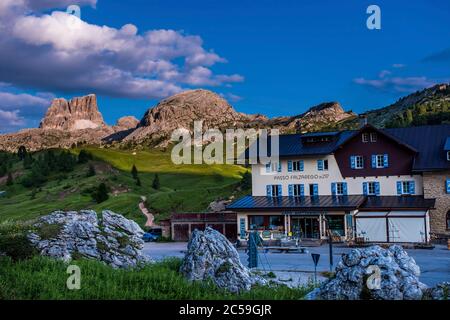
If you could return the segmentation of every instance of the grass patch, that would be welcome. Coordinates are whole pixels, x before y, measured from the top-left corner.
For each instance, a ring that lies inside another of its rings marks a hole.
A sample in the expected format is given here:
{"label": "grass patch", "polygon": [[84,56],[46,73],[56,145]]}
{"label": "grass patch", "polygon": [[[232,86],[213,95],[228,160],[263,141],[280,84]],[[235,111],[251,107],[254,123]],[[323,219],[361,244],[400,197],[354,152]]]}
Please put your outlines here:
{"label": "grass patch", "polygon": [[55,238],[59,235],[62,229],[62,225],[60,224],[53,224],[43,223],[36,231],[36,233],[40,236],[41,240],[47,240]]}
{"label": "grass patch", "polygon": [[160,299],[173,300],[185,299],[190,300],[223,299],[301,299],[309,289],[303,288],[294,289],[285,287],[257,287],[250,291],[240,294],[232,294],[220,289],[208,282],[189,282],[178,272],[181,261],[174,258],[133,270],[117,270],[96,261],[88,260],[82,260],[72,261],[71,264],[75,264],[81,268],[81,290],[67,290],[66,283],[68,275],[66,271],[68,265],[63,262],[43,257],[35,257],[29,260],[14,262],[10,258],[0,257],[0,299],[90,299],[149,299],[156,300]]}
{"label": "grass patch", "polygon": [[[6,195],[0,198],[0,221],[10,220],[21,221],[32,219],[49,213],[56,210],[68,211],[72,210],[91,209],[98,211],[108,209],[121,214],[143,226],[147,220],[140,211],[138,206],[141,196],[145,196],[149,205],[148,209],[154,213],[157,222],[162,219],[168,218],[172,212],[193,212],[204,211],[211,201],[227,198],[232,194],[237,197],[249,190],[238,192],[236,188],[246,169],[240,166],[232,165],[176,165],[171,162],[170,153],[157,150],[138,151],[133,155],[133,151],[95,148],[91,147],[86,149],[95,158],[87,163],[77,164],[72,172],[62,175],[51,177],[41,186],[32,190],[17,183],[11,186],[0,185],[0,190],[7,191]],[[92,200],[91,195],[92,190],[103,182],[110,190],[109,199],[99,204]],[[137,186],[131,174],[133,163],[137,167],[141,186]],[[158,190],[152,189],[152,183],[156,172],[161,186]],[[85,176],[90,164],[96,169],[96,175],[91,177]],[[16,163],[13,170],[20,171],[25,175],[29,172],[23,169],[22,163]],[[76,149],[72,152],[80,152]]]}

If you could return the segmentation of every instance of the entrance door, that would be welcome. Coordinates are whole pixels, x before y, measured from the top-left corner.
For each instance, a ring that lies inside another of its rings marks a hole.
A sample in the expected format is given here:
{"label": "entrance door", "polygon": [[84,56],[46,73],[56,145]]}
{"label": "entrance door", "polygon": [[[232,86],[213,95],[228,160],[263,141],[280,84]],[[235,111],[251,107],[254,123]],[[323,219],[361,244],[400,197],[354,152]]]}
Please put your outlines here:
{"label": "entrance door", "polygon": [[320,235],[319,216],[311,216],[313,217],[307,216],[309,217],[292,217],[291,224],[292,232],[294,236],[299,238],[306,239],[320,239]]}

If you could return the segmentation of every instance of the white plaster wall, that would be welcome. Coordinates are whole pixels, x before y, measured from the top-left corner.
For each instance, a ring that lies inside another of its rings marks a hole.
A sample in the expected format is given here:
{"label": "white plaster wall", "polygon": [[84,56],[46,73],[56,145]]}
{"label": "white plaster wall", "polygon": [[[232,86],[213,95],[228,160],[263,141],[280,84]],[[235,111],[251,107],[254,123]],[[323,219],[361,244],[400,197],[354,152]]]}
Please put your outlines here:
{"label": "white plaster wall", "polygon": [[[421,175],[385,176],[355,177],[343,178],[333,154],[323,157],[291,159],[294,160],[304,160],[304,171],[288,173],[288,169],[287,160],[281,160],[282,166],[282,173],[266,173],[265,165],[252,165],[252,192],[253,196],[266,196],[266,185],[277,184],[282,184],[282,196],[288,196],[288,184],[305,184],[305,196],[309,196],[309,184],[316,183],[319,185],[319,195],[331,195],[331,183],[336,182],[347,182],[347,189],[348,195],[363,195],[363,182],[367,182],[376,181],[380,182],[380,195],[397,195],[397,181],[415,181],[415,195],[423,195],[423,180]],[[327,159],[329,168],[326,172],[317,170],[317,159]]]}

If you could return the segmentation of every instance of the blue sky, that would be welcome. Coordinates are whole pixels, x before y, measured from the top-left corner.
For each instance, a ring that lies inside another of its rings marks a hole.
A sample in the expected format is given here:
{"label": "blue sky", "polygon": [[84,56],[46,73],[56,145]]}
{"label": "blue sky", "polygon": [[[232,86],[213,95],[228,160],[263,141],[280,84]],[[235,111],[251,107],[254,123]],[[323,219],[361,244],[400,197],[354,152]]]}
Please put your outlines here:
{"label": "blue sky", "polygon": [[[179,55],[157,54],[153,60],[168,62],[177,67],[177,78],[142,71],[143,65],[128,66],[126,61],[144,58],[112,47],[91,53],[92,39],[70,66],[50,59],[43,59],[28,67],[29,72],[35,72],[35,78],[23,69],[10,67],[14,63],[2,59],[12,59],[13,55],[0,56],[0,82],[4,83],[3,91],[13,95],[25,94],[35,98],[58,96],[70,97],[90,93],[98,93],[100,109],[106,121],[112,124],[118,117],[131,114],[139,118],[161,98],[184,89],[201,87],[223,94],[238,111],[249,113],[261,113],[271,116],[300,114],[312,106],[327,101],[339,101],[346,109],[358,112],[390,104],[402,96],[435,83],[450,81],[450,2],[445,0],[385,1],[327,1],[209,0],[176,1],[172,0],[130,0],[126,1],[106,0],[79,0],[74,2],[80,5],[83,23],[100,27],[105,25],[116,30],[127,24],[134,25],[138,33],[126,32],[129,37],[142,36],[153,30],[171,30],[184,39],[176,44]],[[61,35],[42,36],[49,30],[41,31],[35,35],[24,31],[28,27],[38,30],[40,21],[34,20],[28,23],[20,22],[21,29],[11,30],[12,52],[25,46],[39,46],[43,56],[53,54],[49,46],[60,54],[74,52],[70,45],[61,43]],[[366,25],[366,7],[376,3],[381,9],[381,30],[367,30]],[[15,110],[7,105],[2,112],[16,112],[16,116],[22,118],[21,126],[36,124],[39,118],[28,106]],[[45,7],[34,8],[31,14],[42,20],[56,10],[64,11],[65,0],[53,0],[61,9]],[[154,83],[140,82],[124,80],[122,74],[111,84],[109,72],[115,77],[119,71],[140,80],[149,78],[163,81],[154,89]],[[60,81],[47,81],[48,75],[36,66],[41,66],[44,60],[61,77]],[[76,74],[77,68],[91,79],[95,77],[95,68],[99,65],[109,70],[95,81],[79,78]],[[199,50],[212,56],[195,63],[185,63]],[[136,45],[136,51],[143,50],[147,56],[161,47],[147,48],[152,42]],[[191,50],[189,42],[199,39],[200,43]],[[91,75],[83,70],[89,64]],[[0,119],[3,104],[0,100]],[[83,38],[73,38],[83,43]]]}

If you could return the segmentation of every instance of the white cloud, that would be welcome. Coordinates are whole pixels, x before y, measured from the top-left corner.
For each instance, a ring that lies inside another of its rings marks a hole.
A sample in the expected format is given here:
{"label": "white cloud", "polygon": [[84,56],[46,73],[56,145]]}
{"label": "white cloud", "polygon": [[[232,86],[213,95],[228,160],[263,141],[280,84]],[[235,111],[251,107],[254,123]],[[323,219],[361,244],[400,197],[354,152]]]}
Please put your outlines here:
{"label": "white cloud", "polygon": [[19,116],[19,112],[18,110],[12,111],[7,111],[0,109],[0,133],[3,132],[7,132],[11,130],[17,129],[19,127],[23,126],[25,123],[25,119]]}
{"label": "white cloud", "polygon": [[21,0],[17,1],[3,0],[0,10],[9,13],[0,23],[0,81],[11,83],[16,86],[25,86],[38,88],[42,90],[72,92],[88,91],[111,96],[138,98],[162,98],[180,91],[186,86],[220,86],[243,81],[243,77],[236,74],[215,74],[212,69],[215,64],[227,62],[225,58],[221,57],[213,51],[204,48],[203,40],[199,36],[187,35],[180,31],[168,30],[154,30],[139,32],[135,25],[127,24],[120,28],[92,24],[60,11],[55,11],[49,14],[42,14],[39,10],[53,8],[64,8],[70,4],[96,6],[97,0],[66,1],[62,0]]}
{"label": "white cloud", "polygon": [[388,77],[384,76],[377,79],[356,78],[354,81],[357,84],[366,86],[381,90],[393,91],[400,92],[411,92],[433,86],[440,81],[433,80],[423,76],[421,77]]}

